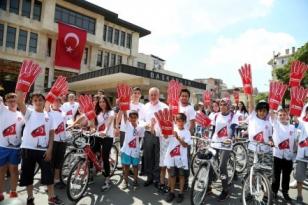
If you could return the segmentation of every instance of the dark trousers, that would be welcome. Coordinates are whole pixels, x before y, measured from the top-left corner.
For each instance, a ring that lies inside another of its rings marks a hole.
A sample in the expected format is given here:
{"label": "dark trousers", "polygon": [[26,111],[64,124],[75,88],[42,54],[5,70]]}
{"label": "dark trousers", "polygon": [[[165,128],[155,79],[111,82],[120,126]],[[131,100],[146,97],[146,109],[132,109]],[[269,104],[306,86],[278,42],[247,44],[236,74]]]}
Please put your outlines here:
{"label": "dark trousers", "polygon": [[110,175],[110,164],[109,159],[111,150],[113,143],[113,138],[109,137],[103,137],[105,138],[97,137],[95,139],[95,145],[93,149],[96,153],[100,153],[101,148],[102,150],[102,157],[104,168],[104,175],[105,177],[109,177]]}
{"label": "dark trousers", "polygon": [[279,189],[280,185],[280,176],[282,172],[282,193],[288,193],[290,180],[290,175],[293,167],[293,163],[292,160],[281,159],[276,157],[274,157],[273,168],[273,172],[272,187],[272,191],[275,193],[277,193]]}
{"label": "dark trousers", "polygon": [[159,138],[147,131],[148,132],[145,132],[143,147],[144,165],[145,172],[148,181],[152,181],[154,180],[158,182],[159,182],[159,174],[160,176],[159,167],[160,145]]}

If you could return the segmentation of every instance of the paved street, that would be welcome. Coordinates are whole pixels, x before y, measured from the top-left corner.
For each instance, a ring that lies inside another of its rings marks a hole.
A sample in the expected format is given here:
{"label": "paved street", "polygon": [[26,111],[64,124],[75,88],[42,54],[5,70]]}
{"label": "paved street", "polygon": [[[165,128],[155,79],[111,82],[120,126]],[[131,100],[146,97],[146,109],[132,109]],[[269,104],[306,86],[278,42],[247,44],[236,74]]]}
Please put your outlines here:
{"label": "paved street", "polygon": [[[112,177],[113,184],[114,184],[110,190],[104,193],[100,192],[100,187],[103,181],[103,177],[98,175],[95,179],[95,183],[89,186],[87,193],[77,204],[80,205],[95,205],[99,204],[116,205],[140,204],[155,205],[165,205],[169,204],[164,201],[165,196],[161,194],[152,186],[147,188],[143,187],[143,183],[144,177],[142,177],[140,181],[140,185],[135,191],[131,187],[127,190],[121,190],[120,185],[122,181],[121,172],[117,170],[116,175]],[[40,175],[38,174],[35,180],[35,203],[39,205],[47,204],[47,196],[45,193],[45,187],[38,187]],[[240,180],[237,180],[232,188],[232,193],[229,199],[223,203],[225,204],[241,204],[240,197],[241,199],[241,191]],[[26,192],[24,188],[18,188],[19,195],[19,199],[11,200],[7,199],[0,204],[7,205],[20,205],[26,203]],[[213,190],[215,195],[206,198],[205,205],[219,203],[214,196],[219,194],[220,188],[218,184],[214,184],[217,190]],[[70,201],[66,196],[66,189],[62,190],[56,190],[58,196],[63,199],[66,205],[76,204]],[[306,185],[304,193],[304,200],[308,205],[308,188]],[[185,195],[185,201],[181,204],[190,204],[189,193],[188,191]],[[292,199],[296,199],[296,192],[295,188],[290,190],[290,195]],[[274,204],[286,204],[280,196],[279,200]]]}

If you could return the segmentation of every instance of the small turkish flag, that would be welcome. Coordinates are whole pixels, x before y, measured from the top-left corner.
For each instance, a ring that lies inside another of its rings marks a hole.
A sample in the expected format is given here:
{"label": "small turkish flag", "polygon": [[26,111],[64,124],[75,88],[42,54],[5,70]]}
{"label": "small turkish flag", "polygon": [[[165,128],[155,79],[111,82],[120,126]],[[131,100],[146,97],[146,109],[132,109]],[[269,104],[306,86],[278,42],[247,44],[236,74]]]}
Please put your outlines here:
{"label": "small turkish flag", "polygon": [[105,129],[105,124],[103,124],[99,126],[98,131],[104,131]]}
{"label": "small turkish flag", "polygon": [[58,37],[56,49],[55,64],[56,66],[67,67],[77,69],[79,70],[84,49],[86,42],[87,37],[87,33],[86,31],[76,27],[62,23],[63,22],[58,22]]}
{"label": "small turkish flag", "polygon": [[285,149],[289,149],[290,148],[289,143],[289,139],[287,139],[285,140],[280,143],[279,143],[278,147],[280,147],[278,148],[282,150]]}
{"label": "small turkish flag", "polygon": [[60,134],[58,133],[64,132],[65,128],[64,130],[64,124],[62,121],[55,130],[55,134]]}
{"label": "small turkish flag", "polygon": [[34,137],[46,136],[45,127],[45,125],[42,125],[40,126],[31,132],[31,135]]}
{"label": "small turkish flag", "polygon": [[180,145],[177,145],[175,148],[170,151],[170,153],[171,157],[180,156]]}
{"label": "small turkish flag", "polygon": [[16,124],[13,124],[3,130],[3,136],[5,137],[12,136],[16,135]]}
{"label": "small turkish flag", "polygon": [[262,131],[258,133],[252,138],[256,141],[262,143],[264,143],[264,136]]}
{"label": "small turkish flag", "polygon": [[128,144],[130,148],[136,148],[136,138],[135,138],[128,143]]}
{"label": "small turkish flag", "polygon": [[228,136],[227,127],[226,125],[225,127],[224,127],[218,131],[217,135],[220,139],[222,137],[227,137]]}
{"label": "small turkish flag", "polygon": [[306,139],[300,142],[299,145],[301,148],[308,147],[308,138],[306,138]]}
{"label": "small turkish flag", "polygon": [[70,110],[65,114],[68,115],[73,115],[72,110]]}

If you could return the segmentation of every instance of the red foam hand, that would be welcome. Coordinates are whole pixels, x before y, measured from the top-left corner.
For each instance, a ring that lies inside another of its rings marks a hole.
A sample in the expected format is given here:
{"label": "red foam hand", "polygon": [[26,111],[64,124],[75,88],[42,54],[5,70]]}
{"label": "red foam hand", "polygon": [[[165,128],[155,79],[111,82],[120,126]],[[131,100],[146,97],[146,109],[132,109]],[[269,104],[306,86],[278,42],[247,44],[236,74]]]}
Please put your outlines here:
{"label": "red foam hand", "polygon": [[169,109],[171,110],[173,115],[174,115],[178,114],[179,110],[179,101],[180,93],[182,86],[178,81],[172,80],[168,83],[168,87],[167,94],[168,92],[168,97],[167,101],[169,105]]}
{"label": "red foam hand", "polygon": [[203,101],[205,106],[210,106],[211,102],[211,100],[212,92],[208,90],[207,90],[203,92]]}
{"label": "red foam hand", "polygon": [[234,90],[233,93],[234,100],[236,104],[239,104],[239,91]]}
{"label": "red foam hand", "polygon": [[279,105],[282,101],[282,99],[288,86],[283,84],[278,81],[271,81],[270,83],[269,100],[269,107],[274,110],[277,110]]}
{"label": "red foam hand", "polygon": [[56,80],[48,94],[47,93],[46,100],[49,101],[51,103],[53,103],[56,99],[58,97],[64,95],[68,92],[68,82],[66,81],[66,77],[60,76],[58,76],[57,80]]}
{"label": "red foam hand", "polygon": [[78,100],[80,104],[80,109],[85,113],[85,117],[86,116],[88,120],[92,120],[95,119],[96,115],[94,111],[94,105],[93,105],[91,96],[85,95],[81,95]]}
{"label": "red foam hand", "polygon": [[119,102],[119,106],[120,110],[125,111],[130,109],[130,99],[132,91],[131,87],[126,84],[119,84],[117,87],[117,95]]}
{"label": "red foam hand", "polygon": [[253,92],[252,83],[251,66],[250,64],[244,64],[239,71],[242,81],[244,89],[244,93],[247,94],[252,94]]}
{"label": "red foam hand", "polygon": [[211,120],[202,112],[200,112],[196,114],[196,118],[195,119],[197,123],[198,124],[202,126],[204,128],[209,126],[211,122]]}
{"label": "red foam hand", "polygon": [[31,60],[24,60],[20,69],[20,70],[16,86],[16,91],[21,91],[25,93],[28,93],[32,85],[38,76],[41,72],[42,69],[41,68],[38,64],[35,63]]}
{"label": "red foam hand", "polygon": [[290,91],[291,98],[290,107],[290,115],[297,116],[299,117],[301,114],[302,110],[304,106],[304,102],[305,98],[308,93],[308,89],[304,89],[303,87],[292,87]]}
{"label": "red foam hand", "polygon": [[298,61],[293,61],[291,65],[290,74],[290,79],[289,84],[291,87],[295,87],[300,86],[300,82],[303,78],[305,73],[308,69],[308,66],[301,62],[297,60]]}
{"label": "red foam hand", "polygon": [[173,133],[173,126],[172,113],[169,109],[165,108],[164,110],[159,110],[159,111],[154,113],[156,118],[157,118],[159,125],[162,131],[162,134],[165,135],[172,135]]}

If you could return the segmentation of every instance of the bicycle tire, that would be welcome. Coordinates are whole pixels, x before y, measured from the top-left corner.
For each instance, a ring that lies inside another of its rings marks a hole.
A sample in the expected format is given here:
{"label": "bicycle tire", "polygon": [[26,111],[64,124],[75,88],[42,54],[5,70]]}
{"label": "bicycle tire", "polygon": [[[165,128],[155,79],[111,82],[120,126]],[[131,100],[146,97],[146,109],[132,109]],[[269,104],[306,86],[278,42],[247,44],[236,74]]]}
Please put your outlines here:
{"label": "bicycle tire", "polygon": [[[228,184],[230,185],[232,182],[235,174],[236,168],[236,160],[235,153],[232,151],[231,150],[227,165],[228,178]],[[232,168],[232,170],[229,174],[229,170],[228,168]]]}
{"label": "bicycle tire", "polygon": [[[236,158],[236,172],[239,173],[243,173],[246,168],[247,168],[248,160],[248,156],[247,149],[243,143],[237,143],[233,146],[233,150],[235,154]],[[238,147],[239,147],[241,151],[242,152],[238,152],[237,146]]]}
{"label": "bicycle tire", "polygon": [[194,177],[197,172],[199,168],[199,163],[196,163],[197,157],[197,153],[198,155],[197,151],[193,156],[191,162],[190,167],[192,175],[193,175]]}
{"label": "bicycle tire", "polygon": [[112,176],[116,170],[117,168],[118,163],[119,151],[117,147],[115,147],[117,146],[113,144],[111,148],[109,159],[110,165],[110,176]]}
{"label": "bicycle tire", "polygon": [[[209,180],[209,167],[210,165],[206,162],[201,165],[200,166],[192,182],[192,184],[190,192],[190,200],[192,205],[201,205],[203,202],[205,198]],[[200,188],[199,193],[200,191],[201,197],[195,200],[195,196],[197,191],[199,191],[194,188]],[[198,187],[198,186],[205,185],[201,187]],[[205,183],[204,181],[205,179]],[[203,172],[204,171],[206,172]]]}
{"label": "bicycle tire", "polygon": [[[70,155],[74,154],[78,151],[74,149],[70,151],[65,154],[62,165],[61,166],[59,176],[60,174],[60,182],[66,185],[67,183],[67,178],[69,173],[71,169],[74,164],[73,162],[75,161],[69,161],[68,165],[71,165],[67,168],[68,170],[68,172],[64,172],[63,170],[67,160],[69,159]],[[64,173],[68,173],[66,177],[65,178]]]}

